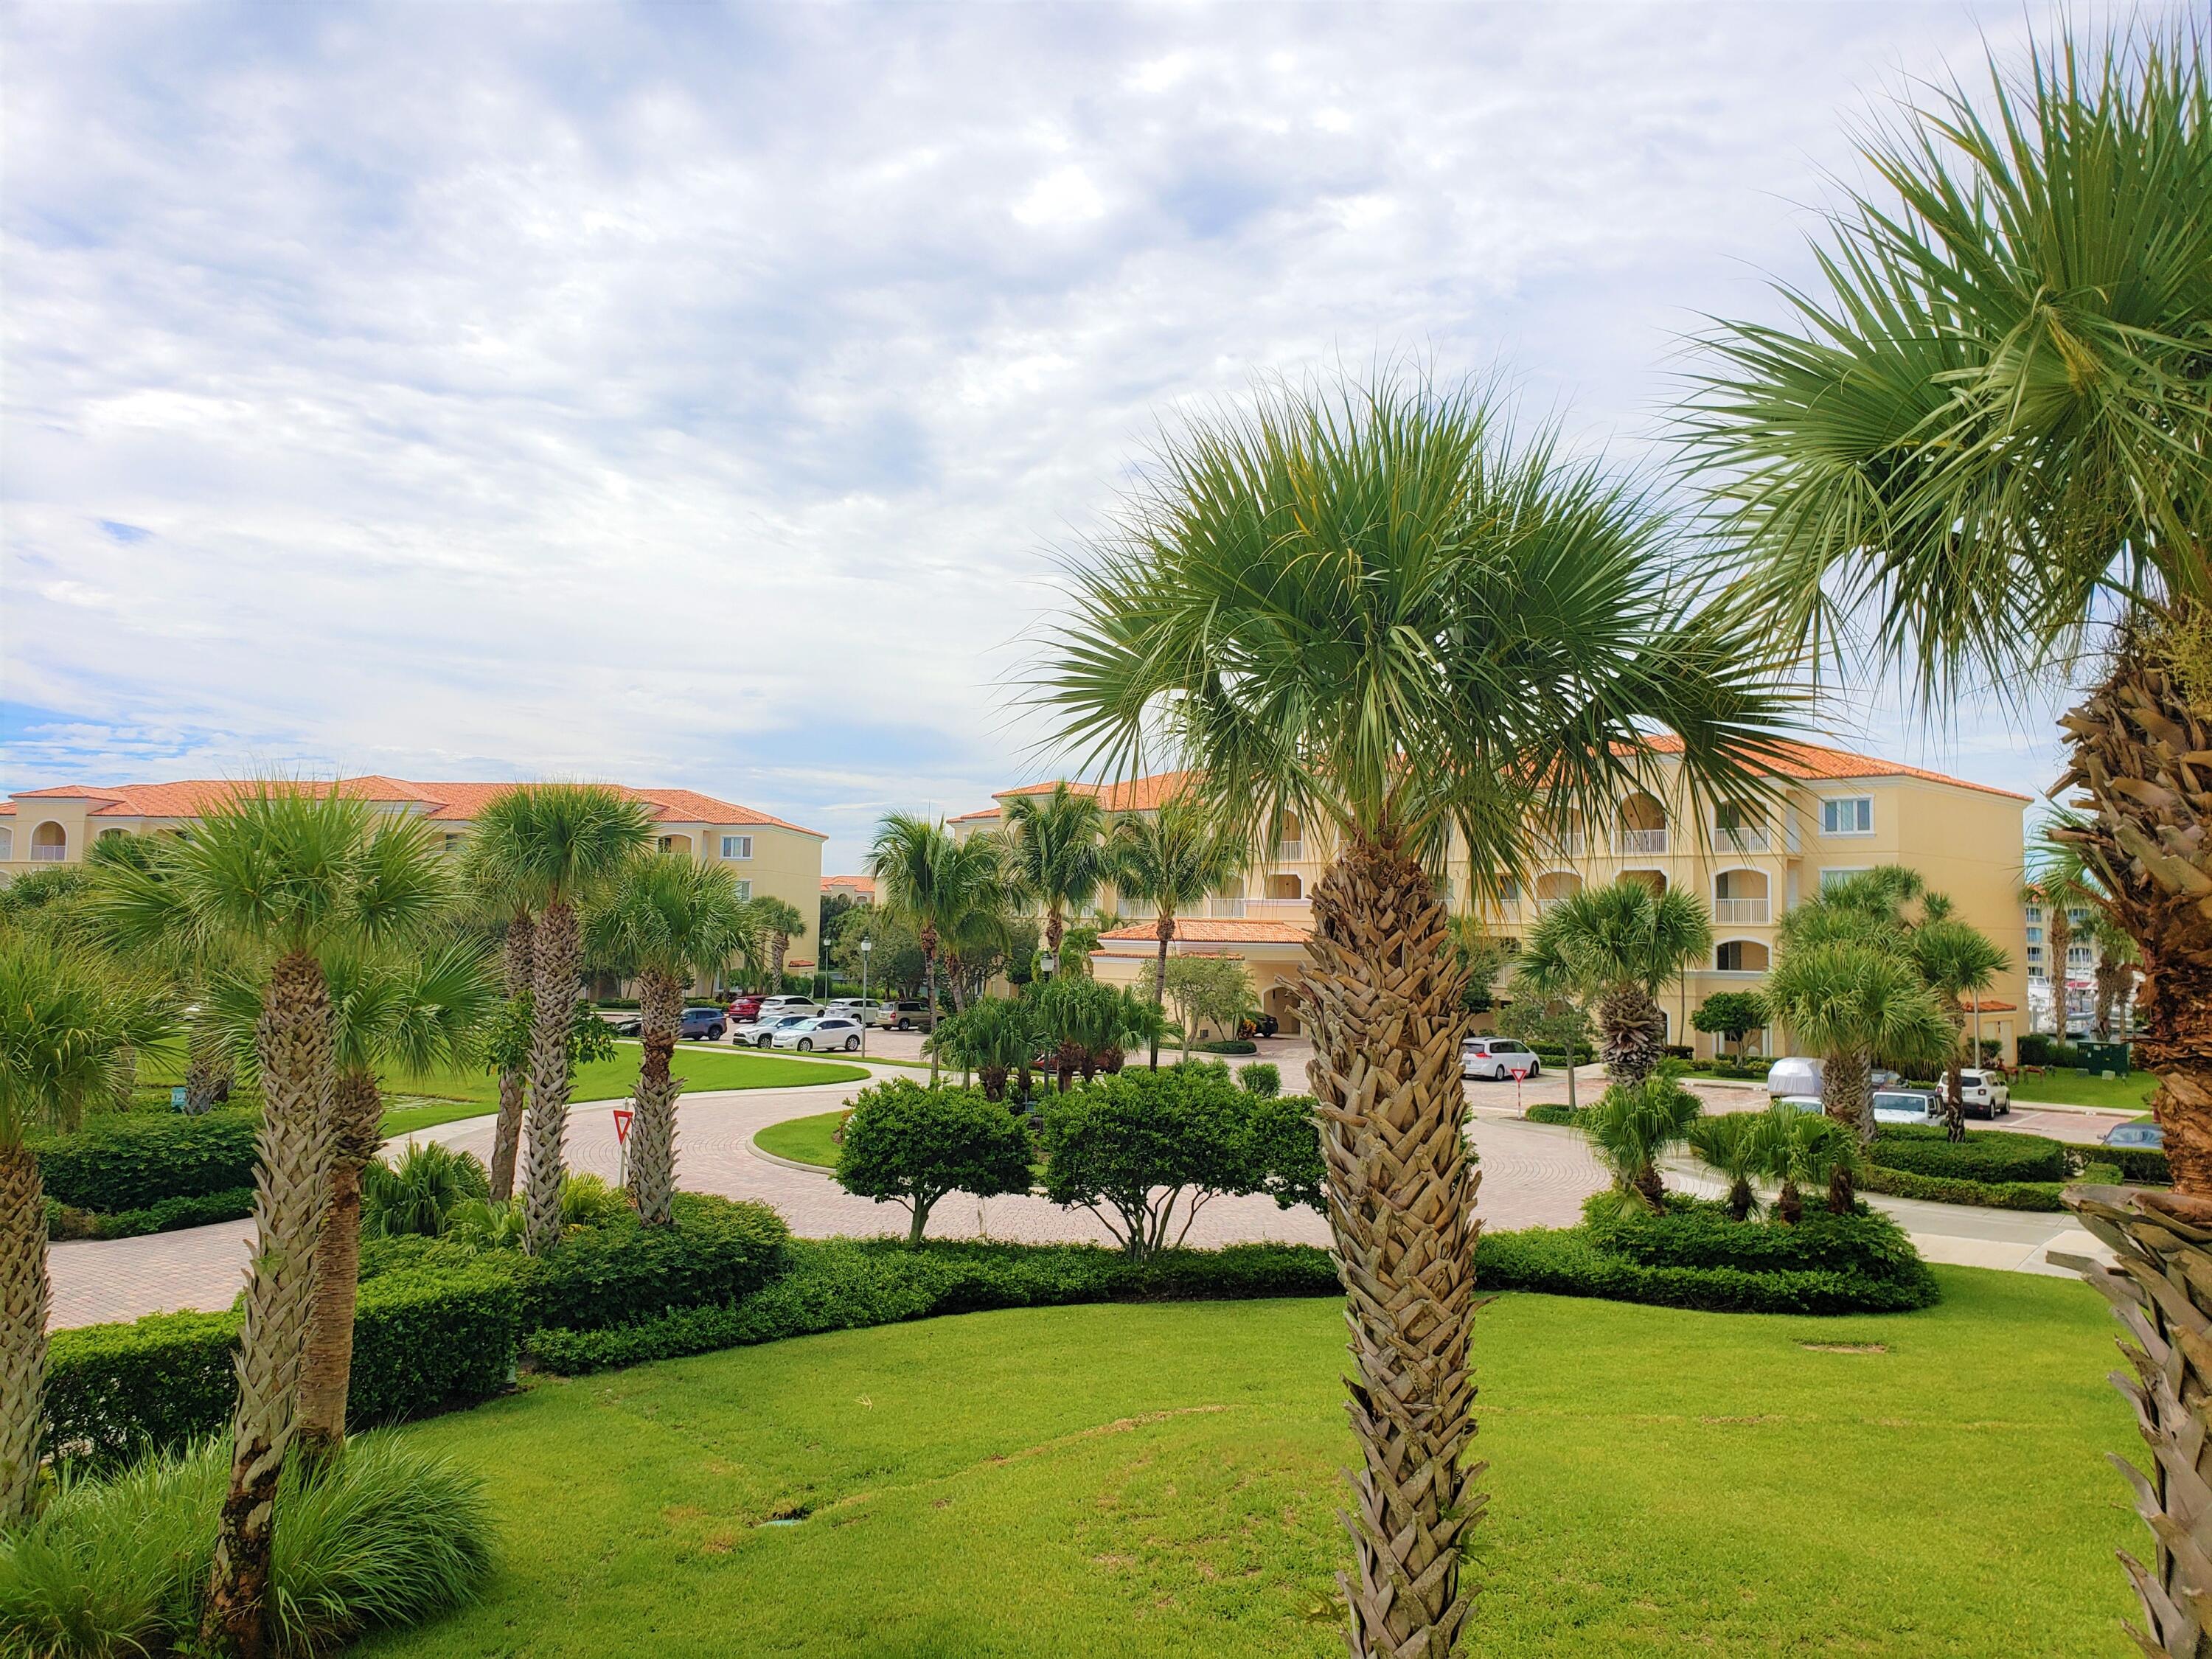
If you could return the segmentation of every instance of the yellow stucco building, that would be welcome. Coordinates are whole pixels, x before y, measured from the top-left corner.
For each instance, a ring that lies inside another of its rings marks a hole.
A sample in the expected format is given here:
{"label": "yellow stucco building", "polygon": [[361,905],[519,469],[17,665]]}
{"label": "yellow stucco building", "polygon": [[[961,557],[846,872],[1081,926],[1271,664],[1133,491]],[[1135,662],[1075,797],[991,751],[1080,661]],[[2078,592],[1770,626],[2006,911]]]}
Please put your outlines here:
{"label": "yellow stucco building", "polygon": [[[0,882],[56,864],[76,863],[95,837],[184,829],[240,787],[232,781],[196,780],[166,783],[118,786],[68,786],[15,793],[0,805]],[[654,815],[659,847],[729,866],[746,897],[775,896],[790,903],[811,921],[819,908],[823,835],[744,806],[684,789],[642,789],[617,785],[623,793],[646,804]],[[513,785],[480,782],[418,782],[374,775],[339,780],[333,787],[388,811],[420,815],[442,830],[447,853],[459,852],[483,805]]]}
{"label": "yellow stucco building", "polygon": [[[2008,954],[2011,968],[1975,1012],[1980,1034],[2011,1060],[2027,1008],[2027,939],[2020,894],[2026,796],[1838,748],[1793,744],[1763,803],[1692,805],[1675,781],[1675,763],[1663,756],[1651,788],[1626,794],[1606,823],[1577,826],[1534,855],[1528,881],[1480,908],[1488,931],[1515,944],[1544,908],[1582,887],[1626,877],[1696,893],[1713,915],[1714,954],[1662,994],[1669,1040],[1711,1055],[1717,1040],[1691,1030],[1688,1013],[1715,991],[1758,988],[1771,962],[1781,915],[1828,882],[1878,864],[1912,867]],[[1296,984],[1310,925],[1310,893],[1334,852],[1327,837],[1286,817],[1273,845],[1234,890],[1214,895],[1200,915],[1178,919],[1173,951],[1235,955],[1245,962],[1261,1005],[1288,1031],[1297,1030]],[[1107,894],[1100,907],[1121,922],[1103,936],[1093,964],[1102,980],[1132,982],[1157,948],[1153,922],[1142,909]],[[1109,787],[1084,785],[1111,811],[1151,811],[1182,786],[1184,775],[1171,772]],[[1012,798],[1050,790],[1045,784],[1000,792],[994,806],[951,820],[957,834],[997,830]],[[1464,907],[1472,890],[1463,852],[1446,860],[1449,897]],[[1789,1033],[1771,1030],[1754,1039],[1763,1053],[1787,1052]]]}

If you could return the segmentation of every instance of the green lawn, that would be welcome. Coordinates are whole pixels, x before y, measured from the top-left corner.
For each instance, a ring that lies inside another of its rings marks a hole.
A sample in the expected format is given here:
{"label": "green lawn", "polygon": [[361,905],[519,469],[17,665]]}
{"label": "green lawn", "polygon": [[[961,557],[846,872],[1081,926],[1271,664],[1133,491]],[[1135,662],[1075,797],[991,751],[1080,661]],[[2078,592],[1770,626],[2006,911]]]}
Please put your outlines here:
{"label": "green lawn", "polygon": [[[1345,1551],[1334,1512],[1346,1499],[1340,1308],[1324,1300],[1024,1310],[834,1334],[566,1382],[540,1379],[523,1395],[404,1431],[485,1473],[495,1495],[505,1564],[484,1604],[437,1625],[367,1644],[379,1656],[740,1653],[842,1659],[1340,1655],[1343,1640],[1323,1609]],[[1842,1320],[1717,1316],[1509,1293],[1479,1320],[1481,1438],[1492,1500],[1472,1568],[1485,1586],[1468,1651],[1477,1659],[1662,1654],[1873,1653],[1963,1659],[2117,1653],[2130,1596],[2112,1551],[2147,1544],[2102,1454],[2133,1441],[2123,1401],[2106,1386],[2113,1323],[2088,1291],[2069,1281],[1940,1267],[1948,1300],[1923,1315]],[[1885,1353],[1819,1352],[1806,1343],[1869,1343]]]}
{"label": "green lawn", "polygon": [[2045,1075],[2021,1074],[2012,1080],[2012,1095],[2016,1104],[2031,1105],[2039,1101],[2093,1107],[2130,1114],[2144,1111],[2157,1081],[2152,1073],[2139,1072],[2111,1079],[2066,1068],[2048,1072]]}
{"label": "green lawn", "polygon": [[754,1145],[762,1151],[786,1159],[830,1168],[836,1165],[842,1147],[831,1137],[846,1114],[842,1109],[810,1116],[788,1120],[766,1127],[754,1136]]}

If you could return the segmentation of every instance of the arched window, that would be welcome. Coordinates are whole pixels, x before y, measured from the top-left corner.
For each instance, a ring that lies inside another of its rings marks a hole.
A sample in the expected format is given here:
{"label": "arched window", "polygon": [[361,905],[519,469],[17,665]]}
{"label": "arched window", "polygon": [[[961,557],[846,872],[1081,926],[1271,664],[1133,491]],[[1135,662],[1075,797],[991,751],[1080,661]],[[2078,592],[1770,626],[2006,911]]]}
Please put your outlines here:
{"label": "arched window", "polygon": [[1716,969],[1726,973],[1764,973],[1770,967],[1770,956],[1767,945],[1757,940],[1732,939],[1719,943],[1716,953]]}
{"label": "arched window", "polygon": [[1647,793],[1639,793],[1625,798],[1620,806],[1616,851],[1625,854],[1667,853],[1668,849],[1667,815],[1660,802]]}
{"label": "arched window", "polygon": [[1648,887],[1656,896],[1662,895],[1667,891],[1668,883],[1665,873],[1654,868],[1622,871],[1620,880],[1637,882]]}
{"label": "arched window", "polygon": [[12,828],[0,825],[0,861],[10,861],[14,859]]}
{"label": "arched window", "polygon": [[1540,910],[1548,908],[1580,891],[1583,884],[1580,876],[1571,872],[1554,871],[1547,872],[1537,878],[1533,889],[1535,902]]}
{"label": "arched window", "polygon": [[30,852],[32,861],[57,862],[64,860],[67,854],[67,836],[62,826],[55,822],[48,821],[39,825],[33,834]]}

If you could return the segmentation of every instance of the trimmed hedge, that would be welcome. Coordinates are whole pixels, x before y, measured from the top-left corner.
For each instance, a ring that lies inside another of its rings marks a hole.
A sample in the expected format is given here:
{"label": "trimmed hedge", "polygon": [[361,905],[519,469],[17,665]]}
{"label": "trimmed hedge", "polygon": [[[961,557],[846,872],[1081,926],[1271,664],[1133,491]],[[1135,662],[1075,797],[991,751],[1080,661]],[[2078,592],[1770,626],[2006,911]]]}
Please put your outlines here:
{"label": "trimmed hedge", "polygon": [[609,1329],[538,1331],[525,1344],[529,1360],[542,1370],[573,1375],[829,1331],[879,1326],[937,1316],[1020,1307],[1148,1300],[1232,1299],[1339,1294],[1335,1267],[1327,1251],[1310,1246],[1256,1244],[1211,1251],[1170,1251],[1141,1262],[1102,1247],[933,1243],[911,1249],[886,1240],[794,1241],[787,1248],[787,1271],[766,1288],[735,1306],[697,1307]]}
{"label": "trimmed hedge", "polygon": [[1254,1054],[1258,1051],[1256,1043],[1248,1039],[1237,1038],[1217,1040],[1194,1043],[1194,1051],[1216,1054],[1243,1055]]}
{"label": "trimmed hedge", "polygon": [[[157,1315],[137,1322],[57,1332],[50,1340],[45,1395],[47,1447],[60,1458],[103,1463],[127,1461],[149,1447],[171,1448],[227,1427],[235,1395],[234,1358],[242,1316],[228,1312]],[[474,1403],[501,1390],[513,1378],[520,1302],[511,1279],[495,1273],[394,1273],[362,1285],[349,1387],[349,1424],[362,1427]]]}
{"label": "trimmed hedge", "polygon": [[1817,1204],[1808,1206],[1799,1224],[1734,1221],[1723,1203],[1674,1194],[1662,1213],[1613,1216],[1594,1203],[1589,1208],[1583,1225],[1593,1243],[1604,1251],[1654,1267],[1737,1268],[1754,1272],[1819,1270],[1850,1271],[1878,1279],[1913,1278],[1925,1268],[1906,1235],[1887,1216],[1861,1207],[1850,1215],[1836,1216]]}
{"label": "trimmed hedge", "polygon": [[2076,1182],[2108,1185],[2119,1180],[2119,1170],[2109,1163],[2092,1162],[2080,1174],[2065,1181],[1992,1183],[1929,1176],[1877,1165],[1864,1170],[1857,1183],[1863,1190],[1911,1199],[2009,1210],[2057,1212],[2065,1209],[2060,1195],[2067,1186]]}
{"label": "trimmed hedge", "polygon": [[2170,1164],[2164,1151],[2155,1148],[2130,1148],[2099,1146],[2091,1155],[2095,1162],[2112,1165],[2119,1170],[2122,1182],[2135,1184],[2168,1185],[2172,1179]]}
{"label": "trimmed hedge", "polygon": [[1540,1104],[1527,1108],[1523,1115],[1528,1121],[1549,1124],[1571,1127],[1578,1121],[1587,1108],[1571,1108],[1563,1104]]}
{"label": "trimmed hedge", "polygon": [[700,1194],[677,1194],[672,1226],[646,1228],[628,1211],[595,1227],[575,1229],[545,1258],[507,1257],[516,1269],[524,1328],[592,1328],[635,1321],[645,1314],[740,1299],[758,1290],[781,1268],[789,1232],[779,1214],[766,1206]]}
{"label": "trimmed hedge", "polygon": [[1599,1249],[1581,1230],[1539,1229],[1484,1235],[1478,1249],[1478,1284],[1486,1291],[1514,1290],[1614,1300],[1716,1312],[1783,1313],[1820,1316],[1912,1310],[1930,1305],[1940,1297],[1931,1273],[1923,1284],[1874,1279],[1855,1273],[1825,1270],[1753,1271],[1730,1267],[1652,1267]]}
{"label": "trimmed hedge", "polygon": [[50,1240],[113,1239],[137,1237],[246,1218],[252,1214],[255,1190],[250,1186],[203,1195],[166,1199],[144,1208],[105,1214],[70,1207],[48,1198],[46,1212]]}
{"label": "trimmed hedge", "polygon": [[67,1208],[111,1215],[143,1210],[170,1199],[202,1197],[253,1185],[258,1115],[228,1108],[194,1117],[164,1112],[117,1113],[92,1119],[79,1133],[33,1140],[46,1196]]}
{"label": "trimmed hedge", "polygon": [[1872,1161],[1886,1168],[1942,1179],[1992,1184],[2065,1181],[2073,1169],[2074,1150],[2063,1142],[2035,1135],[2007,1132],[1968,1132],[1963,1142],[1951,1143],[1940,1126],[1885,1125],[1879,1127],[1869,1153]]}

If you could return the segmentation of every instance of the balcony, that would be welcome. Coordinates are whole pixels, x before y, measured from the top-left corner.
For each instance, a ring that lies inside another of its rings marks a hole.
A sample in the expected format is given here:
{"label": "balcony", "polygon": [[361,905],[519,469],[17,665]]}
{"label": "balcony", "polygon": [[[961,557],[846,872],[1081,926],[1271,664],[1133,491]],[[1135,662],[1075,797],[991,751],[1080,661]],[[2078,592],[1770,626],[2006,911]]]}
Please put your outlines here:
{"label": "balcony", "polygon": [[1231,919],[1277,921],[1298,926],[1310,926],[1311,920],[1311,901],[1307,898],[1275,898],[1243,897],[1209,899],[1206,913],[1209,919]]}
{"label": "balcony", "polygon": [[28,849],[31,860],[40,862],[63,862],[66,857],[66,848],[63,845],[34,843]]}
{"label": "balcony", "polygon": [[1765,898],[1737,898],[1722,897],[1713,901],[1713,919],[1716,923],[1731,925],[1767,925],[1771,919],[1771,901]]}
{"label": "balcony", "polygon": [[1615,840],[1616,853],[1626,855],[1644,855],[1663,854],[1668,851],[1668,831],[1665,827],[1652,829],[1623,829],[1616,832]]}
{"label": "balcony", "polygon": [[1275,857],[1277,862],[1293,862],[1303,861],[1305,854],[1302,839],[1285,838],[1279,841],[1276,848]]}
{"label": "balcony", "polygon": [[1240,898],[1213,898],[1207,901],[1206,916],[1212,919],[1243,919],[1247,914],[1247,904],[1252,902]]}
{"label": "balcony", "polygon": [[1764,853],[1772,849],[1773,839],[1770,832],[1763,828],[1741,827],[1734,829],[1717,828],[1714,835],[1714,845],[1717,850],[1746,853]]}

